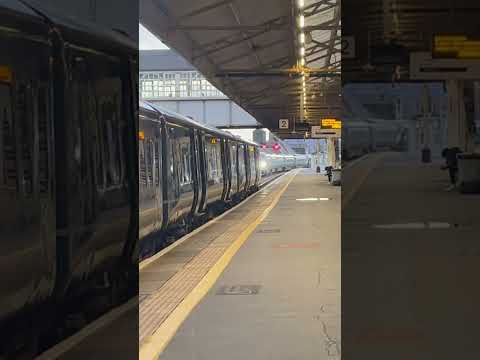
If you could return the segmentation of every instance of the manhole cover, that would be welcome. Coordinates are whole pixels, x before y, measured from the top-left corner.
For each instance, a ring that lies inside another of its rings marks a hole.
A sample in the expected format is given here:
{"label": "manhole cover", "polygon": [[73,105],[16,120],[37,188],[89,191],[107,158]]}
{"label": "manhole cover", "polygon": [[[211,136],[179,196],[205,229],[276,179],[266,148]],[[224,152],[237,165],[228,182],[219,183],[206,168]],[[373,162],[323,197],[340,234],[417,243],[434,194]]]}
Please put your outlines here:
{"label": "manhole cover", "polygon": [[256,232],[260,233],[280,233],[280,229],[262,229]]}
{"label": "manhole cover", "polygon": [[216,294],[219,295],[254,295],[258,294],[261,287],[262,286],[256,285],[235,285],[231,286],[224,286],[220,287]]}

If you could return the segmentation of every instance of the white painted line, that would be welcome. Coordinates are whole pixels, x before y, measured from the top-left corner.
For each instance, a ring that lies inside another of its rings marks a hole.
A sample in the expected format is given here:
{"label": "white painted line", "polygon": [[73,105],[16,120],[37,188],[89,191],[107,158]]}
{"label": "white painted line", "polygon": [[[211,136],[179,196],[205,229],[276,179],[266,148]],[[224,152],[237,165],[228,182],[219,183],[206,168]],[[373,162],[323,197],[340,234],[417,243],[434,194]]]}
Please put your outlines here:
{"label": "white painted line", "polygon": [[407,230],[416,229],[447,229],[451,228],[451,224],[444,222],[414,222],[410,223],[387,224],[373,225],[372,228],[383,229]]}

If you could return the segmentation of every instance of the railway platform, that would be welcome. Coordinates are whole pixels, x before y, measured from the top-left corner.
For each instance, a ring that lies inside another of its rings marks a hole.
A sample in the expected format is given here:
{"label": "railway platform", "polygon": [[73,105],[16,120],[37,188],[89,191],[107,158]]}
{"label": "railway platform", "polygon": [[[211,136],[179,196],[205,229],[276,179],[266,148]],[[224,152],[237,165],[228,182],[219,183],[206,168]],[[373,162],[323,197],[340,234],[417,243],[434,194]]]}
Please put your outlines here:
{"label": "railway platform", "polygon": [[329,185],[325,178],[309,170],[293,170],[259,191],[256,195],[204,227],[198,229],[169,249],[142,264],[140,276],[140,359],[165,359],[169,360],[200,359],[340,359],[340,189]]}
{"label": "railway platform", "polygon": [[422,165],[419,160],[400,153],[373,154],[344,170],[342,201],[342,312],[345,319],[342,323],[342,340],[345,350],[342,355],[347,359],[454,359],[459,354],[470,354],[469,358],[478,358],[477,328],[480,318],[477,311],[480,298],[478,283],[480,244],[478,237],[478,227],[480,223],[480,196],[443,191],[449,184],[448,174],[440,169],[441,160]]}
{"label": "railway platform", "polygon": [[[340,359],[340,187],[331,187],[326,177],[308,169],[297,169],[289,172],[270,182],[240,204],[190,233],[159,253],[141,263],[139,269],[139,297],[110,312],[68,339],[41,355],[36,360],[101,358],[182,360],[187,359],[254,359],[303,359],[307,360]],[[139,348],[130,342],[133,333],[139,334]]]}

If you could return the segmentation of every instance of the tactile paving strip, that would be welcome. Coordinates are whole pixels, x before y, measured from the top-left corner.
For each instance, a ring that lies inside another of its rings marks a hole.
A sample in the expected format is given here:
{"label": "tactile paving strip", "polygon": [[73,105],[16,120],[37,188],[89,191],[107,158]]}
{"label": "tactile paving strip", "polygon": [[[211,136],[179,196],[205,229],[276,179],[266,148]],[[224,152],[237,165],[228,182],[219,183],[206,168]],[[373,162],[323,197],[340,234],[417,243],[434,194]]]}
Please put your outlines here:
{"label": "tactile paving strip", "polygon": [[[140,344],[155,332],[181,302],[195,287],[243,231],[262,214],[265,209],[270,206],[276,195],[294,174],[289,174],[265,190],[260,190],[260,193],[249,201],[189,239],[188,243],[195,243],[197,237],[204,237],[210,234],[215,234],[212,240],[194,257],[158,288],[151,291],[140,303],[139,326],[139,338]],[[158,272],[162,267],[162,257],[145,269],[147,271],[154,267]],[[139,285],[142,289],[142,275]],[[153,277],[150,273],[148,278]]]}

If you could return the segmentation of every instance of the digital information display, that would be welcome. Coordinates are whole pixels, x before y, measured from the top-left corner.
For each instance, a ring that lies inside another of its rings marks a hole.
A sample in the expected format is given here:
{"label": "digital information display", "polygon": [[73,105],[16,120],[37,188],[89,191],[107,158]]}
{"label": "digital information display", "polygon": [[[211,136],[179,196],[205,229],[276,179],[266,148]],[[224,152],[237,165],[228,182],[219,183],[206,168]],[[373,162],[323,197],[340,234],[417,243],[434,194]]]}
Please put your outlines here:
{"label": "digital information display", "polygon": [[480,38],[473,38],[463,35],[435,35],[433,41],[432,58],[458,59],[480,59]]}
{"label": "digital information display", "polygon": [[0,65],[0,81],[7,82],[11,82],[12,80],[12,73],[10,68],[9,67]]}
{"label": "digital information display", "polygon": [[324,129],[341,129],[341,121],[336,119],[331,118],[321,119],[321,128]]}

